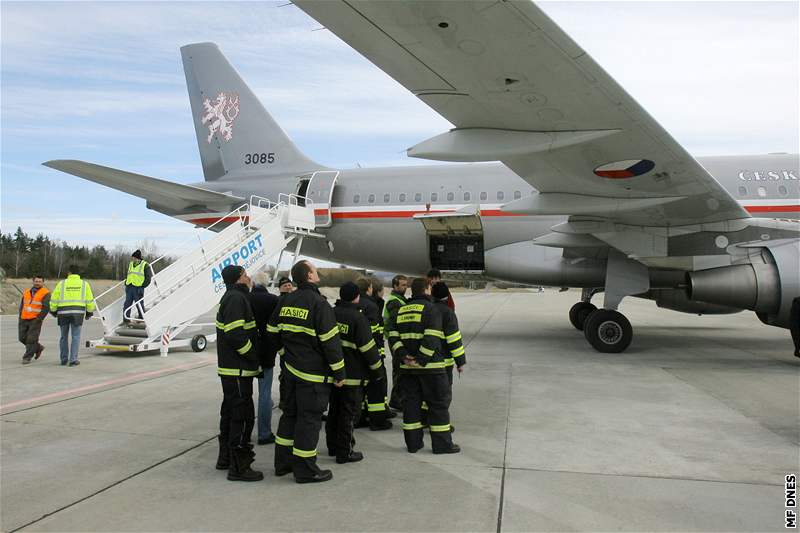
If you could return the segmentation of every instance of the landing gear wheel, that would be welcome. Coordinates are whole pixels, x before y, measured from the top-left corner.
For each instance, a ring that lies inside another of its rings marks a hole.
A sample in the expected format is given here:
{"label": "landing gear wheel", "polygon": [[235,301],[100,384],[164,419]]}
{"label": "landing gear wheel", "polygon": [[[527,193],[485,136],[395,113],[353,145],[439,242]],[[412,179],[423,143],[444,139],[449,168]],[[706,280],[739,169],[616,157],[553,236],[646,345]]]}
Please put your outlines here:
{"label": "landing gear wheel", "polygon": [[604,353],[621,353],[628,347],[632,339],[632,326],[626,317],[620,313],[612,310],[598,309],[589,315],[584,324],[584,333],[587,340],[597,351]]}
{"label": "landing gear wheel", "polygon": [[572,306],[569,312],[569,319],[572,325],[577,329],[582,331],[584,329],[584,325],[587,318],[591,313],[597,310],[597,307],[589,302],[585,302],[581,301]]}
{"label": "landing gear wheel", "polygon": [[207,346],[207,338],[203,335],[195,335],[191,341],[191,347],[194,352],[200,352],[204,350]]}

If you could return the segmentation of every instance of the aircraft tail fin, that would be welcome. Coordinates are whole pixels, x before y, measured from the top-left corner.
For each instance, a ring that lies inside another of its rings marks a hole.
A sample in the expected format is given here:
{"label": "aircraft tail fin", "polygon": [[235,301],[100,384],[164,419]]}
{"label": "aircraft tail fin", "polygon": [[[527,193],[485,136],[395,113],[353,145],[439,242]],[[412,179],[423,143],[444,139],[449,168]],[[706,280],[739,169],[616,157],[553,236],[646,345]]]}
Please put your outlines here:
{"label": "aircraft tail fin", "polygon": [[243,173],[256,172],[262,174],[294,172],[298,174],[325,168],[306,157],[287,136],[214,43],[198,43],[182,47],[181,52],[201,160],[206,181],[216,180],[232,173]]}

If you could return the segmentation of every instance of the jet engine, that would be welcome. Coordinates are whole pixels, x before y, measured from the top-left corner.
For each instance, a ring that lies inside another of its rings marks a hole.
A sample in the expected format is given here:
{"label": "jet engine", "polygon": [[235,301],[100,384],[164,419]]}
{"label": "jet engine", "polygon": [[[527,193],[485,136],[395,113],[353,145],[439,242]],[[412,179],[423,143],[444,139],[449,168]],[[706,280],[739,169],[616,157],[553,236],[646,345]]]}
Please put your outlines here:
{"label": "jet engine", "polygon": [[687,299],[724,306],[753,310],[764,323],[781,327],[789,327],[789,313],[793,298],[800,296],[800,240],[788,239],[767,244],[757,244],[760,252],[750,256],[750,263],[740,264],[687,273]]}
{"label": "jet engine", "polygon": [[742,311],[742,309],[718,304],[690,300],[687,295],[687,291],[680,289],[654,289],[642,296],[645,298],[654,300],[658,307],[689,314],[706,315],[734,314]]}

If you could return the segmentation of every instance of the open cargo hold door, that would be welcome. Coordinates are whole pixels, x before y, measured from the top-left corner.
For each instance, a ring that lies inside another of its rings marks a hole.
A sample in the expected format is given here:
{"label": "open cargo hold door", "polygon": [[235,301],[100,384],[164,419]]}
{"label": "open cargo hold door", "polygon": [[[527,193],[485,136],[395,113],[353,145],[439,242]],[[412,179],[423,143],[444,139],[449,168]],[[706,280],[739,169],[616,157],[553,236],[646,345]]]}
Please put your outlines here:
{"label": "open cargo hold door", "polygon": [[475,274],[484,272],[484,241],[482,224],[477,206],[469,206],[458,211],[442,213],[419,213],[413,216],[420,220],[424,226],[429,238],[429,245],[430,261],[432,266],[444,272],[454,272]]}
{"label": "open cargo hold door", "polygon": [[330,227],[332,223],[331,204],[334,187],[340,171],[317,171],[312,174],[307,186],[306,196],[313,202],[315,213],[317,228],[325,228]]}

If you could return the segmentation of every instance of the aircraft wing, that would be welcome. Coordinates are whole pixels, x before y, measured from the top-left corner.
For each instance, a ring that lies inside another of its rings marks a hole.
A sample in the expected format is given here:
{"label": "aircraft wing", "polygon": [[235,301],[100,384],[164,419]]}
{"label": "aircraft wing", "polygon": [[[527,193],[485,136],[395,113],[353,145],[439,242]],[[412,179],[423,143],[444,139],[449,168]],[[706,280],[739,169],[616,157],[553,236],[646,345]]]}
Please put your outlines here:
{"label": "aircraft wing", "polygon": [[[536,200],[505,205],[506,210],[535,213],[540,209],[552,213],[592,216],[592,199],[600,196],[597,214],[615,222],[645,226],[668,226],[715,222],[750,217],[719,183],[584,51],[532,2],[525,0],[485,1],[417,0],[376,2],[359,0],[296,0],[292,2],[384,71],[453,124],[455,129],[410,148],[409,156],[452,161],[500,160],[540,192]],[[581,208],[569,213],[570,198]],[[548,194],[558,193],[554,202]]]}
{"label": "aircraft wing", "polygon": [[226,212],[234,205],[243,203],[245,199],[240,197],[212,191],[120,170],[78,160],[53,160],[43,163],[43,165],[146,199],[148,203],[168,207],[177,210],[195,206],[203,206],[222,209]]}

